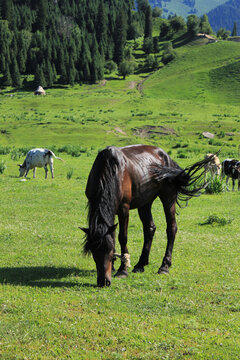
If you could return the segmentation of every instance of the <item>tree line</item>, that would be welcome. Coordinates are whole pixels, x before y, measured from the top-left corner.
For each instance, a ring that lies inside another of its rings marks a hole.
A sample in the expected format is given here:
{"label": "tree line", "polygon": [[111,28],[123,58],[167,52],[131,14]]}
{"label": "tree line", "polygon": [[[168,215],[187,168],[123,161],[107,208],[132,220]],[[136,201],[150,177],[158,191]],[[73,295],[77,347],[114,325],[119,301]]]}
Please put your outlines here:
{"label": "tree line", "polygon": [[[46,87],[50,87],[57,82],[61,84],[88,83],[93,83],[104,78],[104,72],[110,72],[117,69],[123,77],[134,71],[136,64],[130,48],[125,47],[127,40],[136,40],[142,35],[144,40],[142,47],[146,55],[146,66],[150,68],[158,68],[158,59],[153,54],[159,52],[159,40],[164,39],[172,39],[176,33],[185,31],[189,36],[193,36],[199,31],[207,33],[213,33],[206,14],[200,19],[191,14],[186,21],[181,17],[173,16],[168,19],[161,19],[162,9],[158,8],[151,9],[148,0],[136,0],[136,9],[134,0],[23,0],[0,0],[0,75],[1,86],[10,86],[21,87],[23,78],[27,82],[27,75],[34,75],[34,84]],[[167,44],[164,51],[163,58],[164,64],[170,61],[175,57],[171,44]],[[152,36],[154,18],[159,18],[159,36]]]}

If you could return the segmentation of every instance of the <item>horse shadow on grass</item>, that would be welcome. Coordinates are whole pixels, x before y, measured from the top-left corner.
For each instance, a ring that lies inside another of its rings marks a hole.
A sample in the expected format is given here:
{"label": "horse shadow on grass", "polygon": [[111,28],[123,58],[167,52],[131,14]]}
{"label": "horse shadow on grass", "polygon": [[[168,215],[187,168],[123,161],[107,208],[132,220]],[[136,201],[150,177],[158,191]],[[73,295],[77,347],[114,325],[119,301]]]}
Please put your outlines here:
{"label": "horse shadow on grass", "polygon": [[[76,268],[52,267],[38,266],[40,267],[8,267],[0,268],[0,284],[11,284],[16,285],[38,287],[40,288],[45,287],[60,288],[83,287],[97,287],[95,285],[81,281],[71,281],[74,276],[84,278],[91,276],[96,271],[92,270],[81,270]],[[70,277],[69,282],[64,278]]]}

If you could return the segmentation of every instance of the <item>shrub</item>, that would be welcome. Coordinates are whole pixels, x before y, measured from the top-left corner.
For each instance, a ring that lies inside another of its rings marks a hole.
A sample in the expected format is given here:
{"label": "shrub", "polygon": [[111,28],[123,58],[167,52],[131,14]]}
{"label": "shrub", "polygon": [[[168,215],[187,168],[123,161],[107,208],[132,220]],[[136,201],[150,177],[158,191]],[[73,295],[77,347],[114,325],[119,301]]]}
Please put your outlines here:
{"label": "shrub", "polygon": [[116,72],[117,68],[117,64],[114,61],[110,60],[106,62],[104,66],[105,68],[105,72],[108,74],[112,74],[110,73]]}
{"label": "shrub", "polygon": [[211,176],[206,180],[208,180],[208,184],[205,189],[205,192],[208,194],[218,194],[224,191],[225,189],[225,185],[224,185],[222,180],[217,176]]}
{"label": "shrub", "polygon": [[80,146],[69,145],[65,145],[61,147],[56,150],[61,153],[64,152],[72,156],[73,157],[80,157],[81,155],[81,153],[87,153],[87,148],[84,148]]}
{"label": "shrub", "polygon": [[172,44],[171,42],[164,44],[164,49],[162,57],[162,61],[164,65],[168,64],[170,62],[175,59],[176,55],[176,53],[173,49]]}
{"label": "shrub", "polygon": [[220,218],[219,216],[215,215],[210,215],[206,220],[205,222],[199,224],[202,226],[203,225],[211,225],[218,224],[222,226],[227,225],[225,224],[229,224],[233,221],[229,219],[228,220],[224,218]]}
{"label": "shrub", "polygon": [[133,61],[129,61],[125,60],[119,64],[119,66],[118,71],[120,76],[123,76],[124,79],[129,75],[133,73],[135,69],[136,65],[137,64]]}
{"label": "shrub", "polygon": [[73,169],[71,168],[67,173],[67,179],[70,180],[72,178],[73,174]]}
{"label": "shrub", "polygon": [[0,146],[0,155],[6,155],[10,153],[11,149],[12,148],[8,147]]}
{"label": "shrub", "polygon": [[4,174],[3,173],[6,169],[7,168],[6,163],[2,160],[1,159],[0,166],[0,174]]}

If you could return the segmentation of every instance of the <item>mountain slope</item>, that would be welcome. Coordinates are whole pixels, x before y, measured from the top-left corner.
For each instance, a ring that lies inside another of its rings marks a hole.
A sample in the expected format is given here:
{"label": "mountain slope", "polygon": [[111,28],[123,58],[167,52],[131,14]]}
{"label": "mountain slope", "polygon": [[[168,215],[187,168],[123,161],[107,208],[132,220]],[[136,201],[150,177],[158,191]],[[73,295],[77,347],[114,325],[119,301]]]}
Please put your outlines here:
{"label": "mountain slope", "polygon": [[230,0],[224,4],[210,11],[207,15],[208,15],[209,21],[214,31],[216,31],[221,27],[225,28],[228,30],[232,31],[235,20],[237,22],[238,34],[240,33],[240,1],[238,0]]}
{"label": "mountain slope", "polygon": [[163,10],[164,17],[168,17],[169,15],[173,15],[175,14],[180,15],[186,18],[188,15],[193,13],[197,15],[198,16],[200,16],[209,12],[219,6],[226,3],[228,1],[226,0],[210,0],[212,1],[206,0],[149,0],[149,2],[152,7],[156,7],[157,6],[162,8]]}

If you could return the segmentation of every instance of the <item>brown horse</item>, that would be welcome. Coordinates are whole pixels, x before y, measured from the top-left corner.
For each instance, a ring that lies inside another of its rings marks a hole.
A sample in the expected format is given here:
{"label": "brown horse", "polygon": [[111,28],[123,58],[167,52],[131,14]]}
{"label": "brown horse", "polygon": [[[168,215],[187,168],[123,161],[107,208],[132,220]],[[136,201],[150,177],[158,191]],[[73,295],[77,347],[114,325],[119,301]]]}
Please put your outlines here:
{"label": "brown horse", "polygon": [[166,252],[158,273],[168,273],[172,260],[172,253],[177,227],[175,215],[176,211],[176,204],[180,200],[186,201],[192,197],[198,195],[205,184],[192,189],[192,185],[201,177],[204,171],[197,174],[211,158],[202,160],[183,170],[169,156],[164,150],[153,146],[141,145],[134,145],[119,148],[115,147],[108,147],[98,154],[93,165],[87,182],[86,193],[88,200],[88,215],[89,229],[81,228],[86,234],[84,246],[84,253],[92,253],[97,269],[97,286],[110,286],[112,268],[115,252],[115,232],[114,217],[118,214],[119,224],[119,241],[121,248],[121,264],[116,274],[120,278],[128,275],[126,259],[128,259],[127,237],[129,216],[129,210],[137,208],[143,225],[144,241],[142,252],[138,262],[132,272],[144,272],[144,266],[148,264],[152,241],[156,228],[152,217],[151,208],[154,200],[159,197],[163,204],[167,226],[167,245]]}

